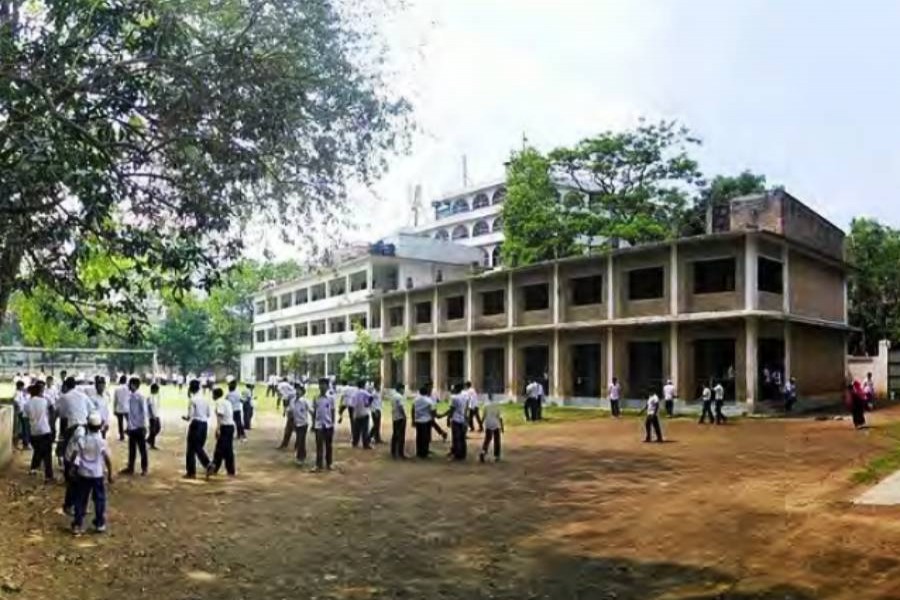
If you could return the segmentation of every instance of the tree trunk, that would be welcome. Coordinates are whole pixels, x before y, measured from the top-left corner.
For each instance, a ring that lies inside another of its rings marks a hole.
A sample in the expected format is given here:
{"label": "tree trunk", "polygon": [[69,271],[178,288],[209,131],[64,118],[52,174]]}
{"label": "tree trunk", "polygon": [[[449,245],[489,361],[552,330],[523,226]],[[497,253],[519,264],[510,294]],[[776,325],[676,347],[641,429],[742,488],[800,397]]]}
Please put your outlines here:
{"label": "tree trunk", "polygon": [[24,252],[24,247],[12,236],[11,232],[6,232],[9,236],[5,241],[4,245],[0,246],[0,324],[4,324],[7,314],[7,310],[9,302],[19,271]]}

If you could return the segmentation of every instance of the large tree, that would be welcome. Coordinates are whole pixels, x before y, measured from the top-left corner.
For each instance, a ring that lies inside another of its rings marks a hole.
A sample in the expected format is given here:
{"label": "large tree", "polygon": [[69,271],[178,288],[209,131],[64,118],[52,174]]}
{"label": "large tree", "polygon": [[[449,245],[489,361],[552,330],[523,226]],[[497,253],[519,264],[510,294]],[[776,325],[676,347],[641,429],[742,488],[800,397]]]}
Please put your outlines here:
{"label": "large tree", "polygon": [[854,268],[850,273],[849,284],[849,314],[850,324],[861,329],[861,335],[856,350],[874,351],[880,339],[900,340],[900,231],[882,224],[875,220],[862,218],[852,220],[850,233],[847,239],[847,258]]}
{"label": "large tree", "polygon": [[[381,76],[378,48],[367,29],[349,19],[329,0],[0,0],[0,261],[0,319],[13,292],[47,289],[67,303],[78,320],[91,320],[95,314],[113,309],[127,315],[130,334],[140,333],[147,298],[160,289],[210,288],[242,251],[242,230],[250,219],[263,220],[295,239],[312,218],[325,219],[343,207],[346,181],[368,181],[383,169],[385,152],[395,147],[408,113],[407,104],[388,90]],[[130,263],[89,284],[80,276],[80,264],[98,254],[126,257]]]}
{"label": "large tree", "polygon": [[710,181],[701,186],[697,200],[688,212],[682,231],[683,235],[697,235],[706,232],[706,225],[707,207],[712,206],[720,206],[738,197],[767,191],[766,176],[745,170],[735,176],[717,175]]}

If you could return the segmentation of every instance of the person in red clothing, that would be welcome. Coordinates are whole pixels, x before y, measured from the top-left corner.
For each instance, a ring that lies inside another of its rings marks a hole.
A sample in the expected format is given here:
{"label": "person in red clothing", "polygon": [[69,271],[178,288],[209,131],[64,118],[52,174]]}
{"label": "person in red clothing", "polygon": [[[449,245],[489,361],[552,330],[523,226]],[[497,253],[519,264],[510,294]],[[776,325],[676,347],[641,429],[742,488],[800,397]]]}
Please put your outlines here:
{"label": "person in red clothing", "polygon": [[862,385],[858,380],[854,380],[849,390],[850,400],[850,405],[853,422],[855,428],[860,429],[866,426],[865,415],[866,395]]}

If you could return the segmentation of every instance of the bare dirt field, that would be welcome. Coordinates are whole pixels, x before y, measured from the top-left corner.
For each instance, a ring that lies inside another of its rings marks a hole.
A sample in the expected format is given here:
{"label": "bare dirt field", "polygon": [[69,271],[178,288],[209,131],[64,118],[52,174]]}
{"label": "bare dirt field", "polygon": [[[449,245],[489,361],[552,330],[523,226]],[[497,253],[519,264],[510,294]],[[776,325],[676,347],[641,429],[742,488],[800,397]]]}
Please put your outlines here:
{"label": "bare dirt field", "polygon": [[[880,412],[873,431],[855,432],[847,421],[743,420],[718,428],[683,420],[665,422],[666,444],[642,444],[639,419],[603,419],[508,428],[503,463],[478,465],[473,438],[467,464],[450,464],[444,460],[392,462],[384,445],[370,452],[348,448],[346,429],[338,435],[336,472],[318,475],[296,468],[287,453],[275,450],[278,420],[266,414],[249,442],[238,446],[238,478],[182,481],[184,425],[173,419],[166,423],[160,451],[152,454],[150,477],[119,478],[109,494],[109,535],[72,538],[60,510],[62,487],[47,487],[25,473],[26,454],[19,454],[0,482],[6,494],[5,515],[0,522],[0,597],[35,598],[271,599],[292,598],[343,599],[524,599],[900,598],[900,509],[855,508],[848,503],[859,490],[850,483],[850,473],[884,450],[888,440],[878,433],[878,422],[900,419],[900,410]],[[125,445],[112,440],[117,469],[124,463]],[[434,445],[441,456],[448,445]]]}

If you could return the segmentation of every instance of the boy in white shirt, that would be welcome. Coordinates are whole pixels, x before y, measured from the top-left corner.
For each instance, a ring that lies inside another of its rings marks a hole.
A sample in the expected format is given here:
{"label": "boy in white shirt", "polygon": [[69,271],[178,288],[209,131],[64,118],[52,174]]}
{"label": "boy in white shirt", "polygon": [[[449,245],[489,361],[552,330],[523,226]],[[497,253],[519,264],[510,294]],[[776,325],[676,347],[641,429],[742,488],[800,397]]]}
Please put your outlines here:
{"label": "boy in white shirt", "polygon": [[651,393],[645,406],[642,412],[646,412],[645,427],[645,438],[644,443],[652,442],[651,429],[655,432],[657,442],[662,444],[663,440],[658,416],[659,406],[659,398],[655,393]]}
{"label": "boy in white shirt", "polygon": [[613,377],[608,388],[608,396],[609,398],[612,416],[618,418],[620,414],[621,385],[616,377]]}
{"label": "boy in white shirt", "polygon": [[14,406],[20,441],[22,450],[29,450],[31,445],[30,434],[30,426],[27,415],[25,411],[25,406],[28,400],[28,396],[24,380],[20,380],[16,382],[16,389],[14,397]]}
{"label": "boy in white shirt", "polygon": [[467,397],[467,413],[468,427],[470,432],[474,432],[476,422],[478,426],[478,432],[483,432],[483,422],[479,410],[479,398],[477,392],[472,386],[471,381],[466,381],[464,385],[464,392]]}
{"label": "boy in white shirt", "polygon": [[147,398],[139,392],[141,381],[138,377],[132,377],[128,383],[129,396],[128,401],[127,426],[128,440],[128,462],[126,468],[120,472],[124,475],[130,475],[134,474],[137,455],[140,454],[141,475],[145,477],[148,473],[149,465],[147,449],[147,434],[149,427],[149,412]]}
{"label": "boy in white shirt", "polygon": [[405,441],[407,420],[406,409],[404,405],[404,385],[401,383],[397,383],[394,389],[389,391],[389,399],[391,403],[392,413],[391,458],[406,459],[405,452]]}
{"label": "boy in white shirt", "polygon": [[379,444],[383,443],[381,436],[381,427],[383,403],[381,393],[379,390],[379,382],[369,383],[366,388],[370,396],[371,400],[370,410],[372,422],[372,427],[369,436],[372,444]]}
{"label": "boy in white shirt", "polygon": [[296,463],[300,466],[304,466],[307,458],[307,436],[309,428],[311,409],[310,404],[305,394],[298,395],[291,402],[290,410],[293,414],[293,419],[296,431]]}
{"label": "boy in white shirt", "polygon": [[92,412],[88,418],[87,432],[80,426],[79,433],[73,436],[70,449],[66,452],[70,457],[76,476],[76,495],[72,528],[73,534],[81,535],[89,498],[93,497],[95,516],[93,524],[98,534],[106,531],[105,513],[106,509],[106,492],[104,482],[104,471],[110,484],[113,482],[112,466],[106,442],[99,433],[102,423],[100,415]]}
{"label": "boy in white shirt", "polygon": [[324,468],[332,470],[333,450],[333,442],[335,418],[335,408],[333,396],[328,393],[328,379],[322,377],[319,381],[319,397],[315,400],[313,412],[313,426],[315,430],[316,446],[316,466],[314,471],[319,472]]}
{"label": "boy in white shirt", "polygon": [[674,400],[676,396],[676,389],[671,379],[669,378],[663,388],[663,398],[664,400],[666,413],[668,417],[674,417]]}
{"label": "boy in white shirt", "polygon": [[245,390],[241,397],[242,407],[242,412],[245,435],[246,440],[246,431],[250,431],[252,428],[253,407],[254,399],[253,401],[254,384],[251,382],[247,382]]}
{"label": "boy in white shirt", "polygon": [[161,431],[160,394],[160,389],[158,383],[152,383],[150,387],[150,395],[147,402],[149,415],[149,435],[147,441],[149,448],[153,450],[158,450],[156,444],[156,440]]}
{"label": "boy in white shirt", "polygon": [[225,398],[223,390],[217,387],[213,389],[212,396],[214,401],[217,420],[216,443],[213,460],[208,469],[208,474],[217,474],[224,461],[226,471],[229,476],[235,476],[235,457],[233,444],[235,433],[234,415],[231,402]]}
{"label": "boy in white shirt", "polygon": [[451,454],[454,460],[461,461],[466,459],[467,452],[466,435],[467,426],[466,419],[468,407],[469,397],[461,384],[457,384],[454,388],[454,392],[451,398],[450,414],[451,428]]}
{"label": "boy in white shirt", "polygon": [[701,417],[698,424],[704,424],[707,416],[710,418],[710,424],[716,422],[711,409],[712,391],[708,384],[704,383],[701,395],[702,405],[702,410]]}
{"label": "boy in white shirt", "polygon": [[413,419],[416,431],[416,456],[421,459],[428,459],[430,454],[431,432],[432,427],[438,417],[433,399],[431,397],[432,389],[430,384],[425,384],[419,391],[419,395],[414,399],[412,407]]}
{"label": "boy in white shirt", "polygon": [[230,403],[232,407],[233,417],[236,429],[236,435],[239,440],[244,441],[246,437],[244,425],[243,406],[242,398],[237,390],[237,381],[232,378],[228,383],[228,392],[225,397]]}
{"label": "boy in white shirt", "polygon": [[43,383],[37,382],[29,388],[30,396],[24,406],[24,411],[28,418],[33,452],[30,468],[30,473],[35,473],[42,464],[44,469],[45,482],[53,482],[52,455],[52,449],[53,441],[50,423],[50,406],[48,401],[43,395]]}
{"label": "boy in white shirt", "polygon": [[489,449],[492,443],[495,462],[499,462],[501,454],[501,435],[504,431],[504,424],[500,404],[494,401],[492,394],[488,394],[488,398],[484,408],[484,417],[483,421],[485,437],[479,457],[480,462],[484,463]]}
{"label": "boy in white shirt", "polygon": [[119,385],[114,392],[114,414],[116,417],[120,442],[125,440],[125,420],[127,417],[129,409],[129,401],[131,393],[128,388],[127,377],[121,374],[118,381]]}
{"label": "boy in white shirt", "polygon": [[723,412],[723,406],[724,402],[725,390],[721,382],[717,382],[713,389],[715,409],[715,425],[725,424],[727,420]]}
{"label": "boy in white shirt", "polygon": [[196,463],[198,459],[203,468],[208,471],[210,462],[205,450],[210,412],[209,403],[201,393],[200,382],[193,378],[188,385],[189,400],[187,414],[182,418],[189,423],[187,435],[186,466],[186,471],[184,478],[193,480],[196,476]]}

